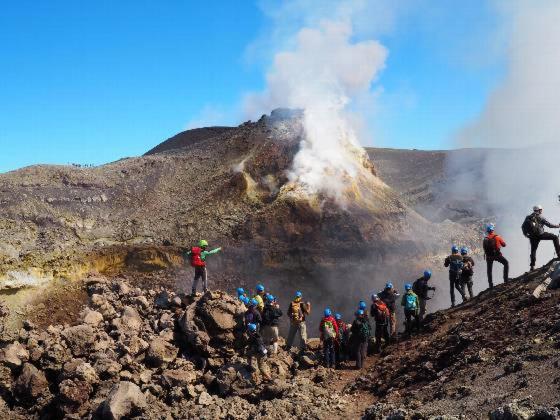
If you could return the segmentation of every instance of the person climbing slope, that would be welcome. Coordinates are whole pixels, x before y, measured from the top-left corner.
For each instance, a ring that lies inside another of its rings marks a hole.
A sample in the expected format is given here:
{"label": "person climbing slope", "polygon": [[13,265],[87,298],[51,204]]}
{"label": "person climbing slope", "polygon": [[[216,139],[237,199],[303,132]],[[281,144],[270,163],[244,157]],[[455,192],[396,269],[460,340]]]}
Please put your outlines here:
{"label": "person climbing slope", "polygon": [[306,316],[310,314],[311,310],[311,304],[308,302],[304,303],[302,300],[302,292],[297,291],[294,298],[289,307],[287,313],[290,320],[290,325],[286,345],[286,350],[290,351],[297,333],[299,333],[300,341],[300,350],[303,351],[306,349],[307,339],[306,324],[305,322]]}
{"label": "person climbing slope", "polygon": [[352,340],[355,344],[356,364],[356,369],[361,369],[367,354],[367,350],[369,342],[371,335],[371,329],[368,323],[364,317],[364,311],[360,309],[356,313],[356,317],[351,327],[351,334]]}
{"label": "person climbing slope", "polygon": [[487,236],[483,239],[483,246],[487,267],[487,273],[489,288],[493,289],[493,265],[494,261],[500,262],[503,266],[503,279],[506,284],[508,281],[509,263],[507,259],[502,255],[501,248],[506,247],[506,243],[499,235],[495,234],[495,224],[488,224],[486,227]]}
{"label": "person climbing slope", "polygon": [[392,340],[396,339],[397,328],[396,307],[396,300],[399,295],[393,287],[393,283],[389,282],[385,284],[385,289],[378,294],[379,298],[385,303],[390,312],[389,329],[389,333]]}
{"label": "person climbing slope", "polygon": [[319,329],[320,331],[320,340],[323,346],[324,366],[327,368],[334,368],[336,364],[335,353],[335,345],[338,335],[338,325],[335,318],[333,316],[330,308],[326,308],[324,311],[324,316],[321,321]]}
{"label": "person climbing slope", "polygon": [[205,240],[200,240],[197,247],[193,247],[184,253],[185,260],[188,258],[192,267],[194,268],[195,272],[192,287],[191,295],[195,296],[199,281],[202,280],[204,294],[208,291],[208,287],[206,263],[206,259],[209,255],[213,255],[221,251],[221,247],[208,251],[207,252],[208,242]]}
{"label": "person climbing slope", "polygon": [[469,251],[467,247],[462,247],[460,252],[463,259],[463,267],[460,282],[460,286],[462,291],[462,295],[466,295],[465,287],[468,289],[469,299],[471,299],[474,297],[473,290],[473,280],[475,261],[468,255]]}
{"label": "person climbing slope", "polygon": [[279,327],[278,329],[279,319],[283,314],[274,296],[269,294],[267,297],[264,309],[262,315],[262,333],[263,339],[266,345],[271,347],[271,354],[276,354],[278,351]]}
{"label": "person climbing slope", "polygon": [[370,313],[375,322],[375,338],[374,353],[381,353],[382,339],[385,340],[386,345],[389,341],[389,337],[388,326],[390,318],[390,312],[385,303],[375,294],[372,297],[372,302]]}
{"label": "person climbing slope", "polygon": [[449,279],[450,287],[451,307],[455,307],[455,289],[459,291],[462,297],[463,301],[467,300],[460,286],[460,282],[462,273],[463,265],[463,259],[459,252],[459,248],[454,244],[451,249],[452,254],[445,258],[444,265],[445,267],[449,267]]}
{"label": "person climbing slope", "polygon": [[418,296],[414,293],[413,288],[411,284],[405,284],[405,293],[401,300],[401,304],[404,308],[405,318],[405,333],[409,338],[412,333],[412,319],[413,317],[415,322],[414,324],[416,328],[417,334],[420,330],[419,302]]}
{"label": "person climbing slope", "polygon": [[558,236],[545,231],[544,227],[555,228],[559,228],[560,226],[550,223],[547,219],[542,216],[543,208],[540,204],[533,207],[533,213],[527,216],[522,226],[523,234],[529,239],[531,247],[530,256],[530,270],[533,271],[536,263],[536,253],[541,240],[549,240],[553,242],[557,257],[560,257],[560,245]]}
{"label": "person climbing slope", "polygon": [[257,306],[258,303],[255,298],[248,300],[248,308],[244,315],[244,321],[245,325],[253,324],[260,328],[262,321],[262,317],[260,312],[258,311]]}
{"label": "person climbing slope", "polygon": [[[264,381],[271,381],[271,376],[266,362],[267,350],[265,346],[256,324],[251,323],[246,326],[248,338],[247,343],[247,354],[249,366],[253,372],[252,376],[255,383],[258,381],[258,370],[262,375]],[[257,369],[254,368],[253,363],[254,359],[256,359],[257,365]]]}
{"label": "person climbing slope", "polygon": [[417,295],[419,303],[419,320],[421,321],[425,315],[427,311],[427,300],[429,300],[428,293],[430,290],[435,291],[437,287],[432,287],[428,285],[428,283],[433,273],[429,270],[425,270],[422,277],[414,281],[412,288],[415,294]]}

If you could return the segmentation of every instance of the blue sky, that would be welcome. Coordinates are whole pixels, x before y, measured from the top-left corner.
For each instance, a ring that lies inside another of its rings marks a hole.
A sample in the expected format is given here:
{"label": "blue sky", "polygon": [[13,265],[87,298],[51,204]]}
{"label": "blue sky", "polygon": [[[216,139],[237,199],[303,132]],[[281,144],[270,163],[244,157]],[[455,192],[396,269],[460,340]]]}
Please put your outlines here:
{"label": "blue sky", "polygon": [[[217,1],[197,2],[175,1],[70,1],[56,0],[45,2],[23,0],[4,3],[0,19],[0,141],[3,152],[0,156],[0,172],[36,163],[104,163],[128,156],[139,155],[174,134],[198,123],[211,122],[234,124],[241,122],[240,104],[246,93],[263,89],[267,65],[274,51],[248,52],[267,34],[272,23],[263,11],[262,3],[250,1]],[[387,65],[379,81],[382,91],[375,123],[375,143],[384,146],[429,149],[447,147],[453,133],[480,113],[487,97],[504,75],[503,61],[489,40],[499,23],[499,17],[486,1],[473,0],[464,5],[406,13],[396,20],[393,28],[378,34],[377,38],[390,50]]]}

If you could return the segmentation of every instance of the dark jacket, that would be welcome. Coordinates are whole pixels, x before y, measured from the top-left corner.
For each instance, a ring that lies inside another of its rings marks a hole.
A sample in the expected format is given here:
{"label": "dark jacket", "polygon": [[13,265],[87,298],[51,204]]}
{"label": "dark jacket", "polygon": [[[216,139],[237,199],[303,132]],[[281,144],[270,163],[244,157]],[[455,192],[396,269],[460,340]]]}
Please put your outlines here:
{"label": "dark jacket", "polygon": [[248,308],[244,315],[245,326],[246,324],[253,323],[259,325],[262,323],[262,318],[260,313],[256,307]]}
{"label": "dark jacket", "polygon": [[453,267],[452,262],[457,260],[458,261],[462,262],[463,261],[463,257],[459,254],[452,254],[445,258],[444,265],[445,267],[449,267],[451,273],[453,269]]}
{"label": "dark jacket", "polygon": [[[356,343],[363,342],[367,342],[371,335],[371,327],[367,321],[363,318],[356,318],[353,323],[351,327],[351,333],[352,341]],[[360,333],[363,324],[366,324],[368,332],[367,337],[361,337]]]}
{"label": "dark jacket", "polygon": [[474,261],[470,256],[466,255],[464,257],[463,255],[463,260],[464,266],[462,272],[462,276],[463,278],[472,276],[474,272],[472,268],[476,265]]}
{"label": "dark jacket", "polygon": [[396,308],[397,293],[392,289],[389,290],[385,289],[382,292],[378,293],[379,298],[384,302],[390,311],[391,312],[395,312]]}
{"label": "dark jacket", "polygon": [[428,291],[431,290],[435,290],[435,287],[432,287],[428,286],[428,280],[427,280],[423,277],[422,277],[418,279],[413,283],[413,290],[416,295],[420,298],[423,299],[427,299],[428,297]]}
{"label": "dark jacket", "polygon": [[248,351],[252,354],[259,355],[264,355],[264,354],[263,350],[266,348],[264,344],[263,340],[261,336],[258,332],[252,332],[248,334]]}
{"label": "dark jacket", "polygon": [[527,217],[530,217],[536,222],[539,236],[545,232],[545,231],[544,227],[555,228],[556,228],[560,227],[560,225],[555,225],[551,223],[545,218],[541,215],[533,213]]}
{"label": "dark jacket", "polygon": [[265,305],[262,315],[262,326],[277,326],[279,323],[279,319],[283,314],[282,310],[278,308],[278,307],[267,302]]}

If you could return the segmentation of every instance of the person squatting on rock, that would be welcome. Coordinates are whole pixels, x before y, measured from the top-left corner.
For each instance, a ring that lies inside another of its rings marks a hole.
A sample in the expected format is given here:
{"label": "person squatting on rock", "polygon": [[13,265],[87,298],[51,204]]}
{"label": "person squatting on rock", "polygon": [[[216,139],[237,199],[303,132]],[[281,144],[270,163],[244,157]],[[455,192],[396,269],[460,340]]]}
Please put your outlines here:
{"label": "person squatting on rock", "polygon": [[375,294],[372,297],[372,303],[370,311],[372,317],[375,322],[375,338],[374,353],[381,353],[382,339],[388,344],[389,338],[388,326],[390,318],[390,312],[388,308],[384,302]]}
{"label": "person squatting on rock", "polygon": [[258,284],[256,287],[256,293],[253,297],[257,302],[257,309],[262,313],[263,309],[264,311],[265,297],[266,293],[265,292],[265,288],[262,284]]}
{"label": "person squatting on rock", "polygon": [[356,368],[360,370],[363,366],[363,363],[367,355],[368,344],[371,336],[371,328],[364,316],[364,311],[360,309],[356,312],[356,318],[351,327],[351,335],[354,347],[356,358]]}
{"label": "person squatting on rock", "polygon": [[[264,380],[267,381],[271,380],[270,373],[266,361],[267,351],[262,338],[258,331],[257,325],[252,323],[247,325],[248,342],[247,349],[248,364],[253,372],[253,380],[257,383],[257,374],[259,370]],[[255,369],[253,365],[254,359],[256,359],[257,365],[257,369]]]}
{"label": "person squatting on rock", "polygon": [[290,320],[290,325],[286,345],[286,350],[290,350],[293,344],[296,334],[299,333],[300,341],[300,350],[303,351],[306,349],[307,337],[306,324],[305,322],[306,316],[310,314],[311,310],[311,304],[308,302],[302,302],[302,292],[297,291],[294,299],[290,304],[287,313]]}
{"label": "person squatting on rock", "polygon": [[534,270],[536,262],[536,254],[540,241],[545,240],[553,241],[554,246],[557,257],[560,257],[560,245],[558,236],[544,230],[545,226],[551,228],[559,228],[560,226],[551,223],[542,216],[543,210],[542,205],[535,205],[533,208],[533,213],[527,216],[522,225],[523,234],[529,239],[531,248],[530,255],[530,271]]}
{"label": "person squatting on rock", "polygon": [[335,353],[335,344],[339,333],[338,330],[338,325],[335,318],[333,316],[330,308],[326,308],[324,311],[324,316],[321,321],[319,329],[320,331],[320,338],[323,348],[324,366],[327,368],[334,368],[336,364]]}
{"label": "person squatting on rock", "polygon": [[451,307],[455,307],[455,288],[461,294],[463,301],[467,300],[460,286],[463,264],[463,259],[459,252],[459,248],[454,244],[451,249],[452,254],[445,258],[444,265],[445,267],[449,267],[449,279],[450,289]]}
{"label": "person squatting on rock", "polygon": [[193,247],[184,253],[184,259],[190,259],[190,264],[195,270],[191,294],[195,296],[199,281],[202,280],[203,290],[205,294],[208,290],[206,262],[206,258],[210,255],[218,253],[222,248],[217,248],[207,252],[208,242],[205,240],[200,240],[197,247]]}
{"label": "person squatting on rock", "polygon": [[425,270],[422,277],[413,282],[412,289],[418,298],[419,306],[419,320],[421,321],[425,315],[427,310],[427,300],[429,300],[428,293],[430,290],[434,291],[437,289],[428,285],[428,281],[429,281],[432,275],[431,270]]}
{"label": "person squatting on rock", "polygon": [[284,314],[276,301],[274,296],[270,294],[266,296],[266,300],[262,316],[262,334],[265,344],[271,348],[271,354],[276,354],[278,351],[279,329],[279,318]]}
{"label": "person squatting on rock", "polygon": [[391,339],[395,341],[397,334],[397,329],[396,306],[396,300],[399,295],[393,287],[393,283],[389,282],[385,284],[385,289],[378,294],[379,298],[383,301],[389,310],[390,314],[389,327],[389,331]]}
{"label": "person squatting on rock", "polygon": [[495,234],[495,224],[488,224],[486,227],[487,236],[483,239],[483,246],[487,267],[487,273],[489,288],[493,288],[493,263],[496,261],[503,265],[503,279],[506,284],[508,282],[509,264],[508,260],[502,255],[501,250],[502,247],[506,247],[506,243],[499,235]]}
{"label": "person squatting on rock", "polygon": [[466,296],[465,287],[468,289],[469,299],[471,299],[474,297],[473,290],[473,279],[475,262],[468,254],[469,251],[467,247],[461,247],[461,255],[463,259],[463,267],[461,275],[460,286],[462,291],[462,295]]}
{"label": "person squatting on rock", "polygon": [[335,318],[338,328],[338,336],[335,342],[335,351],[336,367],[340,367],[342,362],[345,362],[348,358],[349,334],[349,329],[345,322],[342,319],[342,315],[339,313],[335,313]]}
{"label": "person squatting on rock", "polygon": [[[405,334],[410,337],[412,333],[412,320],[414,317],[414,324],[417,333],[420,331],[419,298],[413,290],[413,286],[410,284],[405,284],[405,293],[401,300],[401,304],[404,308],[405,318]],[[416,281],[422,280],[421,278]]]}
{"label": "person squatting on rock", "polygon": [[247,302],[246,306],[248,307],[244,315],[244,321],[246,328],[250,324],[254,324],[259,329],[261,325],[262,321],[262,317],[260,312],[258,311],[257,306],[258,302],[254,298],[250,299],[246,298]]}

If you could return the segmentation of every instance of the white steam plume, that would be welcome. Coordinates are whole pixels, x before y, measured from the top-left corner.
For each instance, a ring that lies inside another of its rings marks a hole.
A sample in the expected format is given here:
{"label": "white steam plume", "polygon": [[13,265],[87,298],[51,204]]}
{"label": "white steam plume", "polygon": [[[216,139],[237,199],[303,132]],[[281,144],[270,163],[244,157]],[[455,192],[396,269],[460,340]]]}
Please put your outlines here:
{"label": "white steam plume", "polygon": [[[510,242],[507,252],[512,257],[514,269],[525,270],[528,266],[528,255],[527,242],[521,233],[520,226],[523,219],[533,204],[540,203],[545,206],[545,215],[555,224],[560,220],[560,206],[556,197],[560,190],[560,177],[558,173],[560,166],[560,54],[560,2],[553,0],[499,2],[510,26],[509,31],[507,73],[504,81],[491,95],[482,114],[459,134],[460,145],[521,149],[516,151],[489,150],[483,164],[483,179],[469,179],[473,188],[482,190],[500,218],[499,228]],[[545,263],[552,255],[552,244],[542,243],[538,263]],[[460,171],[475,164],[475,162],[452,161],[452,169]]]}
{"label": "white steam plume", "polygon": [[344,179],[355,176],[363,169],[361,158],[365,152],[360,146],[353,123],[355,115],[351,115],[352,102],[366,95],[371,95],[370,88],[385,64],[387,51],[379,42],[372,40],[352,42],[352,27],[349,21],[323,21],[318,27],[301,29],[297,34],[295,48],[275,54],[272,67],[267,75],[267,87],[264,93],[248,96],[246,104],[246,111],[253,114],[279,107],[286,107],[305,110],[303,119],[305,134],[300,150],[294,160],[290,178],[310,192],[323,192],[339,198],[344,187]]}

